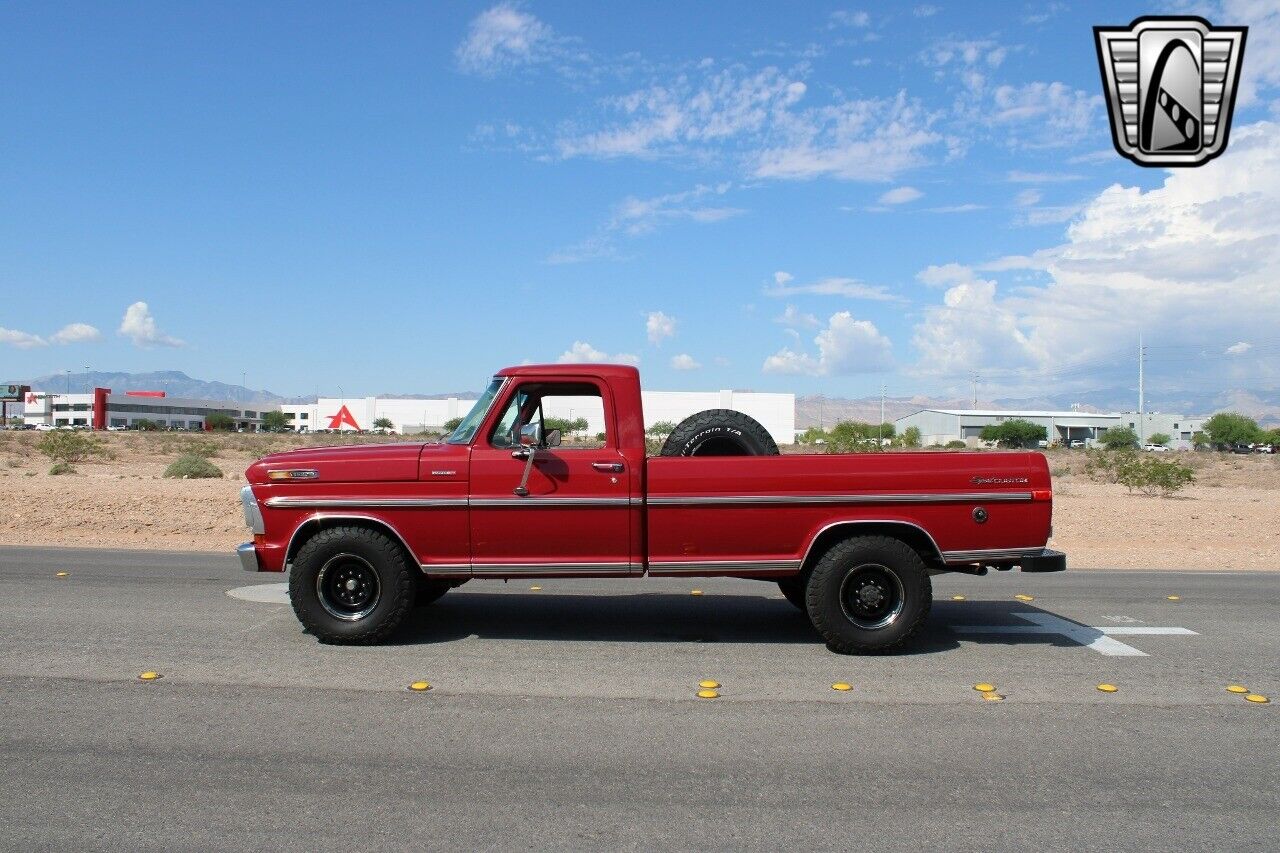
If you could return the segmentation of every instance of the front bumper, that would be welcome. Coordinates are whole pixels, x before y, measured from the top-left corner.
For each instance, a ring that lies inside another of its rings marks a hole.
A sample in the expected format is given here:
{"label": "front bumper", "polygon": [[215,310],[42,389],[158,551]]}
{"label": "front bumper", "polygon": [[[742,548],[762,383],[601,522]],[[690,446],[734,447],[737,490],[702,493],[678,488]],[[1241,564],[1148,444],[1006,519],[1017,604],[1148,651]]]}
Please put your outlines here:
{"label": "front bumper", "polygon": [[1020,558],[1019,565],[1022,572],[1056,572],[1065,571],[1067,566],[1065,553],[1046,548],[1038,554]]}
{"label": "front bumper", "polygon": [[236,553],[240,560],[243,570],[250,572],[257,572],[262,571],[258,558],[256,549],[253,542],[246,542],[236,547]]}

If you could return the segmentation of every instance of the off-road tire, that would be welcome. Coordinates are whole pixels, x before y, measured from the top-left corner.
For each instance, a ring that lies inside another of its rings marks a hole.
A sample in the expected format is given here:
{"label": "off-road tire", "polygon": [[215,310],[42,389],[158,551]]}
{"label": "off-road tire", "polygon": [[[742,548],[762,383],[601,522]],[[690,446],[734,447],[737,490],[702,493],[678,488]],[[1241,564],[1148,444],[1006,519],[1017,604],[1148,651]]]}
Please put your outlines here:
{"label": "off-road tire", "polygon": [[807,611],[805,584],[806,575],[798,574],[793,576],[779,579],[777,583],[783,595],[790,603],[803,612]]}
{"label": "off-road tire", "polygon": [[697,413],[685,419],[668,436],[660,452],[660,456],[746,456],[779,455],[776,443],[766,429],[756,420],[741,412],[725,409],[712,409]]}
{"label": "off-road tire", "polygon": [[[916,634],[926,619],[932,604],[931,582],[924,562],[916,551],[898,539],[881,536],[856,536],[838,542],[823,554],[811,572],[805,592],[806,610],[813,625],[832,651],[844,654],[868,654],[889,652],[901,647]],[[843,599],[860,579],[886,577],[886,572],[897,578],[896,586],[890,577],[886,587],[895,587],[901,599],[901,610],[889,623],[881,627],[866,627],[875,617],[865,617],[863,625],[855,621],[858,616],[849,614],[859,606]]]}
{"label": "off-road tire", "polygon": [[[386,639],[396,630],[415,601],[420,573],[417,567],[411,567],[400,544],[380,532],[363,527],[341,526],[319,531],[304,543],[293,561],[289,581],[290,600],[297,618],[321,643],[357,645],[378,643]],[[345,620],[332,615],[322,603],[316,582],[323,568],[345,556],[353,557],[376,575],[378,597],[367,614],[353,620]]]}

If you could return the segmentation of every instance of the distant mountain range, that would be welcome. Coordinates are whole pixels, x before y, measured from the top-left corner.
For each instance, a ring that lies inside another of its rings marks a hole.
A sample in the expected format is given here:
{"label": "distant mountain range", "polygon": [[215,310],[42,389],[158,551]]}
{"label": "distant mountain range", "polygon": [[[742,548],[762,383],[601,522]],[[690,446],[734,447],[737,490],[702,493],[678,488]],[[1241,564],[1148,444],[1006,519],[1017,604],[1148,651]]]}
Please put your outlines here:
{"label": "distant mountain range", "polygon": [[[1222,411],[1234,411],[1268,424],[1280,423],[1280,391],[1251,392],[1237,390],[1211,394],[1193,393],[1179,396],[1154,394],[1146,400],[1145,411],[1183,414],[1188,416],[1207,415]],[[1105,412],[1135,411],[1137,407],[1136,392],[1127,388],[1114,388],[1083,393],[1024,398],[979,399],[976,408],[982,409]],[[880,419],[880,397],[844,398],[808,395],[796,397],[796,427],[802,429],[817,425],[829,426],[845,419],[876,423]],[[914,396],[886,398],[884,404],[885,417],[888,422],[924,409],[975,409],[972,399],[954,399]]]}
{"label": "distant mountain range", "polygon": [[[254,390],[241,385],[195,379],[178,370],[138,373],[91,371],[78,373],[45,375],[28,380],[31,387],[53,392],[88,393],[95,387],[108,387],[119,393],[128,390],[163,390],[170,396],[230,400],[239,402],[300,403],[315,402],[315,396],[286,397],[267,390]],[[1214,394],[1194,393],[1175,395],[1152,392],[1145,407],[1152,412],[1174,412],[1187,415],[1206,415],[1221,411],[1236,411],[1268,424],[1280,423],[1280,390],[1267,392],[1233,390]],[[1006,398],[979,400],[978,408],[1038,410],[1127,411],[1136,410],[1136,392],[1128,387],[1116,387],[1075,394],[1048,395],[1031,398]],[[796,397],[796,424],[799,429],[851,420],[876,422],[880,415],[880,397],[847,398],[810,395]],[[973,400],[919,396],[886,398],[884,415],[890,421],[926,408],[971,409]],[[473,398],[475,391],[428,394],[380,394],[375,396],[417,399]]]}

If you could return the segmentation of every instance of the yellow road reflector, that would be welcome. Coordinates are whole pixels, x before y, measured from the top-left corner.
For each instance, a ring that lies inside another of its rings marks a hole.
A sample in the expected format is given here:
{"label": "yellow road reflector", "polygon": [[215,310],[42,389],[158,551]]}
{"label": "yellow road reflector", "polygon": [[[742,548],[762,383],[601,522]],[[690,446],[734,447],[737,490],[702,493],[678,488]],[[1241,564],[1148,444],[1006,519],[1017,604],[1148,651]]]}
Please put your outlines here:
{"label": "yellow road reflector", "polygon": [[1233,685],[1226,686],[1225,691],[1236,694],[1243,694],[1249,692],[1247,687],[1240,685]]}
{"label": "yellow road reflector", "polygon": [[700,589],[695,589],[691,590],[691,595],[698,596],[703,595],[703,591]]}
{"label": "yellow road reflector", "polygon": [[846,691],[850,691],[852,688],[850,684],[843,682],[836,682],[831,685],[833,690],[844,692]]}
{"label": "yellow road reflector", "polygon": [[69,576],[69,572],[65,571],[60,571],[55,574],[55,577],[63,578]]}
{"label": "yellow road reflector", "polygon": [[1014,598],[1021,601],[1033,601],[1034,597],[1029,595],[1023,594],[1015,594]]}
{"label": "yellow road reflector", "polygon": [[139,674],[138,679],[145,681],[152,681],[160,678],[161,677],[160,673],[153,671],[146,671]]}
{"label": "yellow road reflector", "polygon": [[952,598],[953,601],[963,601],[967,598],[963,595],[953,595]]}
{"label": "yellow road reflector", "polygon": [[717,681],[709,679],[699,681],[699,687],[706,689],[715,689],[721,687],[721,684]]}
{"label": "yellow road reflector", "polygon": [[996,689],[994,685],[989,683],[977,683],[973,687],[974,690],[985,693],[994,691]]}
{"label": "yellow road reflector", "polygon": [[1178,601],[1182,598],[1178,595],[1169,595],[1166,600],[1174,601]]}
{"label": "yellow road reflector", "polygon": [[1119,691],[1117,686],[1110,684],[1104,683],[1102,684],[1098,684],[1096,688],[1099,691],[1107,693],[1113,693]]}
{"label": "yellow road reflector", "polygon": [[538,585],[534,585],[530,587],[531,592],[532,591],[541,591],[542,587]]}
{"label": "yellow road reflector", "polygon": [[721,695],[715,689],[702,689],[697,692],[697,697],[704,699],[712,699],[717,698]]}
{"label": "yellow road reflector", "polygon": [[432,685],[425,681],[415,681],[408,686],[409,691],[422,692],[432,689]]}
{"label": "yellow road reflector", "polygon": [[1246,701],[1257,703],[1269,703],[1270,701],[1268,697],[1258,694],[1248,694],[1244,696]]}
{"label": "yellow road reflector", "polygon": [[1003,701],[1005,697],[1004,696],[993,691],[983,692],[982,697],[984,701]]}

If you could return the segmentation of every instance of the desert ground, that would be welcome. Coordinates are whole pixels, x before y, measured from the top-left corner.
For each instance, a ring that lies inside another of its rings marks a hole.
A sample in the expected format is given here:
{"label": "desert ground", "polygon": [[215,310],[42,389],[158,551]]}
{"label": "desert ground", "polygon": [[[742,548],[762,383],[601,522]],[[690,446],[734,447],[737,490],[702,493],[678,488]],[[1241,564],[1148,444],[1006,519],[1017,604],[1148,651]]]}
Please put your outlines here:
{"label": "desert ground", "polygon": [[[28,431],[0,434],[0,544],[109,547],[228,552],[247,538],[238,497],[245,468],[256,458],[273,451],[319,443],[330,444],[353,440],[335,435],[210,435],[170,433],[100,433],[104,454],[76,465],[76,474],[50,475],[51,462],[35,448],[41,435]],[[1264,570],[1280,568],[1280,456],[1228,456],[1206,452],[1168,454],[1195,469],[1196,483],[1170,499],[1131,493],[1122,485],[1094,482],[1085,472],[1084,452],[1064,450],[1048,453],[1055,486],[1054,535],[1051,545],[1067,553],[1072,568],[1143,569]],[[165,466],[192,448],[204,452],[225,475],[222,479],[187,480],[162,478]],[[361,437],[362,442],[393,439]]]}

